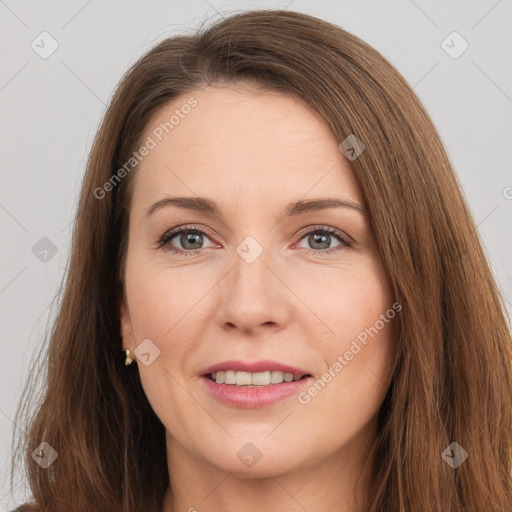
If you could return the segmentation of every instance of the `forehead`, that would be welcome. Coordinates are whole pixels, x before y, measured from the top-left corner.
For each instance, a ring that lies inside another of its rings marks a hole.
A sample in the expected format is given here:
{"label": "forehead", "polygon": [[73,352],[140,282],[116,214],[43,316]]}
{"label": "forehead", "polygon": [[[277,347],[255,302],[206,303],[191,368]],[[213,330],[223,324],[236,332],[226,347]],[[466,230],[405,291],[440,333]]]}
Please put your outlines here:
{"label": "forehead", "polygon": [[212,195],[221,203],[234,193],[240,203],[261,205],[261,201],[278,201],[282,203],[310,196],[335,195],[361,203],[363,199],[349,163],[338,149],[339,142],[321,116],[305,103],[290,95],[253,89],[212,86],[180,95],[160,109],[147,125],[143,137],[144,142],[150,137],[154,146],[140,162],[135,177],[133,204],[142,207],[149,201],[159,199],[163,194]]}

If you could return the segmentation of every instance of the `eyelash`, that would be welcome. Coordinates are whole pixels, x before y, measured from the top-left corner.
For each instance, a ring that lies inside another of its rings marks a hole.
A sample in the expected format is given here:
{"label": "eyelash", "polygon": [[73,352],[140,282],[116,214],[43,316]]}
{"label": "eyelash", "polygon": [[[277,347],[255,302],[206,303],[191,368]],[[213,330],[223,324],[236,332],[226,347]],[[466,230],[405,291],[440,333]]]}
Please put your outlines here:
{"label": "eyelash", "polygon": [[[154,245],[159,249],[164,248],[171,253],[185,255],[194,255],[198,254],[205,249],[188,250],[178,249],[168,244],[175,236],[185,232],[198,233],[206,236],[214,241],[214,238],[210,231],[204,228],[199,229],[194,225],[189,226],[181,226],[166,232]],[[328,254],[351,247],[352,243],[348,237],[344,233],[337,229],[327,226],[316,225],[308,228],[308,231],[301,230],[299,234],[299,242],[309,234],[318,232],[325,234],[334,235],[342,244],[333,248],[320,250],[310,249],[304,249],[308,255],[323,255]]]}

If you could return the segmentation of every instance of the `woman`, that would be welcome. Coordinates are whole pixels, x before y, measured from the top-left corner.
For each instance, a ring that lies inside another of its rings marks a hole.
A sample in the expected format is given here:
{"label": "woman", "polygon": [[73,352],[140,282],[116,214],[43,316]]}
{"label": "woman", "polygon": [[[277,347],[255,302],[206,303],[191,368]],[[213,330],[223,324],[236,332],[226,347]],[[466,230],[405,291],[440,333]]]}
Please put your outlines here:
{"label": "woman", "polygon": [[50,336],[46,387],[34,418],[21,444],[34,500],[17,511],[164,511],[300,510],[454,512],[512,510],[512,344],[505,309],[486,259],[473,221],[441,141],[427,113],[403,77],[373,48],[340,28],[307,15],[285,11],[253,11],[232,16],[193,36],[172,37],[158,44],[130,69],[115,93],[96,138],[87,167],[76,218],[69,271],[59,313]]}

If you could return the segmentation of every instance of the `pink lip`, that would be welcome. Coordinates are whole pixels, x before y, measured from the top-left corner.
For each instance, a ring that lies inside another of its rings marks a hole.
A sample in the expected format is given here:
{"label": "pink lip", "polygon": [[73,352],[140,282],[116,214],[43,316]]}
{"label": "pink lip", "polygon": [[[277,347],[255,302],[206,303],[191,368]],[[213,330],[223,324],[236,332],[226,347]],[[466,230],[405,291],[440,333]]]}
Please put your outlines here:
{"label": "pink lip", "polygon": [[276,361],[268,360],[262,360],[250,363],[239,360],[231,360],[216,364],[204,369],[201,373],[201,375],[205,375],[222,371],[227,371],[231,370],[236,371],[243,371],[253,373],[268,371],[281,371],[285,373],[291,373],[295,375],[303,375],[310,374],[309,371],[286,365]]}
{"label": "pink lip", "polygon": [[201,376],[200,381],[203,382],[208,392],[219,401],[227,405],[239,408],[249,409],[265,407],[270,405],[289,396],[297,394],[303,388],[311,384],[315,377],[305,377],[301,380],[258,387],[243,387],[234,385],[218,384],[205,376]]}

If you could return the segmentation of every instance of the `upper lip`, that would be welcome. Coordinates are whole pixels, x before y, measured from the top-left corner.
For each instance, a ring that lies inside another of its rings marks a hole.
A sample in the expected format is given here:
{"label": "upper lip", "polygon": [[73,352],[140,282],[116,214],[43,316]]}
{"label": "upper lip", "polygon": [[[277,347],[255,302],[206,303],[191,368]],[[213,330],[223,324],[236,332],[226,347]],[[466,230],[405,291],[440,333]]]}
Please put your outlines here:
{"label": "upper lip", "polygon": [[286,373],[291,373],[300,376],[311,374],[308,371],[275,361],[269,360],[262,360],[251,362],[247,362],[239,360],[230,360],[215,364],[206,368],[202,372],[202,376],[221,371],[229,371],[229,370],[253,373],[268,371],[280,371]]}

